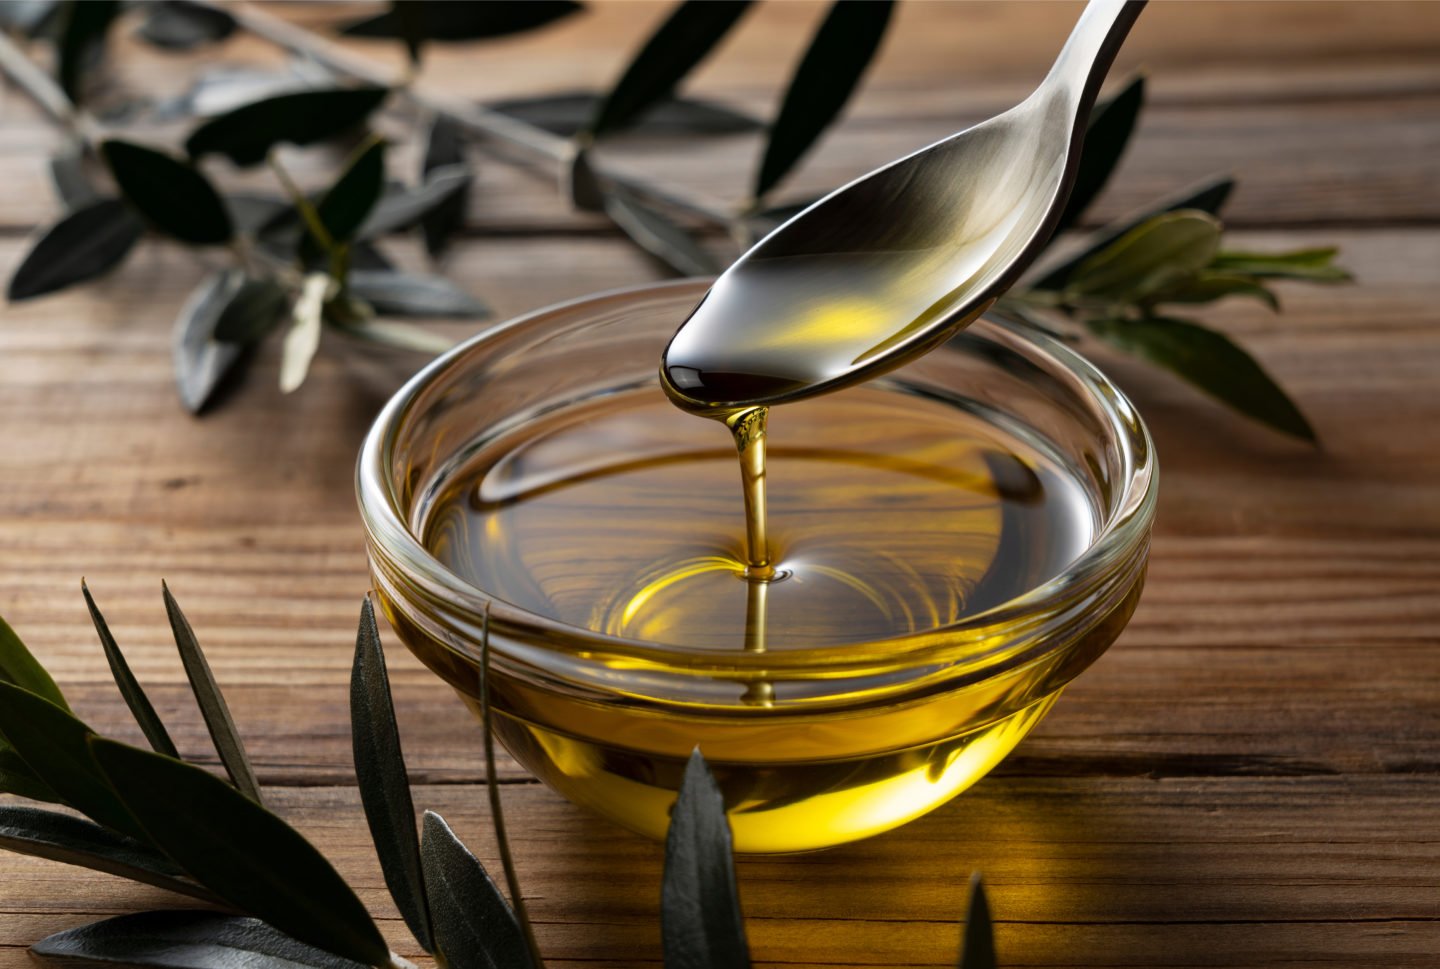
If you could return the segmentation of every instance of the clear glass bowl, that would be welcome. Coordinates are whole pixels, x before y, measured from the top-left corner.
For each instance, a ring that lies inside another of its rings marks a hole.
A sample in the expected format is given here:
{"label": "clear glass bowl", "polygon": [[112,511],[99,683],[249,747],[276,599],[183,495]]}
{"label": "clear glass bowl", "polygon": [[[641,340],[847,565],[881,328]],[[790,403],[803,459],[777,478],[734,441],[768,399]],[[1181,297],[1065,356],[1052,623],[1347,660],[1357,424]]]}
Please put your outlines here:
{"label": "clear glass bowl", "polygon": [[[430,364],[395,395],[377,419],[359,455],[357,485],[377,596],[394,630],[418,657],[476,707],[482,622],[489,613],[495,733],[516,759],[568,799],[643,835],[662,838],[687,755],[700,745],[721,784],[739,852],[809,851],[891,829],[942,804],[990,771],[1048,711],[1065,685],[1110,646],[1132,614],[1143,583],[1157,483],[1153,443],[1131,404],[1102,374],[1064,344],[987,318],[887,379],[957,399],[1042,447],[1081,481],[1096,518],[1092,542],[1060,575],[1007,602],[939,628],[831,649],[799,648],[747,654],[729,644],[682,648],[614,637],[528,612],[465,581],[429,553],[419,537],[446,483],[477,449],[530,422],[624,389],[658,385],[661,348],[709,284],[688,280],[596,295],[539,311],[488,330]],[[774,698],[763,706],[750,699],[759,684]]]}

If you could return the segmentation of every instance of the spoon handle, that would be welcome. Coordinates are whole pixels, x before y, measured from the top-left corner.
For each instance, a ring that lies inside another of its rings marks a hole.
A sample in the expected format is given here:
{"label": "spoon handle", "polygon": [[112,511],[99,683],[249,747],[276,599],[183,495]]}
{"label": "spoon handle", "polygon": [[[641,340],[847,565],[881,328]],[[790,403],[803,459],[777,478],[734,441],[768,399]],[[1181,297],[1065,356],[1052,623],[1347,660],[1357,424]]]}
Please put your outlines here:
{"label": "spoon handle", "polygon": [[1082,124],[1087,117],[1110,66],[1123,41],[1145,5],[1146,0],[1090,0],[1054,64],[1040,90],[1066,89],[1074,101],[1077,125]]}

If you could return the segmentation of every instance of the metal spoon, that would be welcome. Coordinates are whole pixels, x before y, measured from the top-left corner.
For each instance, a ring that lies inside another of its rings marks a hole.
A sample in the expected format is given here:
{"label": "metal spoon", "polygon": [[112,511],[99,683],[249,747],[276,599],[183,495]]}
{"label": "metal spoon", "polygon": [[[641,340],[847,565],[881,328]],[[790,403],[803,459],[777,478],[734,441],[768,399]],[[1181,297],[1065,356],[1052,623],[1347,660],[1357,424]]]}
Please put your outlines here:
{"label": "metal spoon", "polygon": [[1103,77],[1143,5],[1143,0],[1091,0],[1041,86],[1017,107],[879,169],[826,196],[772,232],[723,273],[675,335],[662,356],[661,382],[679,406],[716,417],[827,392],[873,377],[930,350],[983,312],[1030,264],[1053,231],[1070,193],[1088,117]]}

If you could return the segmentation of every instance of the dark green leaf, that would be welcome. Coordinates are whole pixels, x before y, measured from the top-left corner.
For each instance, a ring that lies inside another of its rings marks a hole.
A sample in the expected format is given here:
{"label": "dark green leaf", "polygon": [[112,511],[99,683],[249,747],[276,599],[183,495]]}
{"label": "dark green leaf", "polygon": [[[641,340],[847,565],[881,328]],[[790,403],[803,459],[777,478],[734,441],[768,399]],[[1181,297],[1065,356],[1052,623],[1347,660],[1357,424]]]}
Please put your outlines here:
{"label": "dark green leaf", "polygon": [[662,888],[662,938],[666,966],[675,969],[749,969],[749,954],[734,873],[732,839],[721,793],[698,748],[691,755],[672,814],[667,838]]}
{"label": "dark green leaf", "polygon": [[1090,330],[1100,339],[1122,350],[1169,370],[1243,414],[1284,433],[1312,442],[1316,441],[1315,433],[1297,406],[1249,354],[1219,333],[1189,321],[1167,318],[1150,318],[1142,320],[1095,320],[1088,323]]}
{"label": "dark green leaf", "polygon": [[369,303],[379,313],[399,316],[442,317],[467,319],[484,317],[490,312],[485,305],[443,277],[410,274],[397,271],[379,271],[353,270],[348,277],[347,285],[351,294]]}
{"label": "dark green leaf", "polygon": [[308,264],[330,243],[341,245],[354,237],[376,205],[384,188],[384,142],[376,140],[361,148],[341,175],[316,206],[316,212],[330,239],[317,239],[308,232],[301,242],[300,253],[302,261]]}
{"label": "dark green leaf", "polygon": [[1075,180],[1066,206],[1054,231],[1057,235],[1073,226],[1103,189],[1117,166],[1133,133],[1144,100],[1145,77],[1134,77],[1118,94],[1096,106],[1090,117]]}
{"label": "dark green leaf", "polygon": [[92,733],[86,725],[55,704],[9,683],[0,683],[0,735],[21,757],[35,776],[59,796],[62,800],[104,826],[142,841],[146,840],[144,830],[138,826],[96,766],[86,743]]}
{"label": "dark green leaf", "polygon": [[63,90],[73,103],[80,104],[84,76],[103,56],[106,39],[110,27],[119,10],[119,3],[112,0],[79,0],[66,5],[63,25],[57,47],[57,77]]}
{"label": "dark green leaf", "polygon": [[425,951],[435,951],[427,904],[413,800],[408,780],[380,637],[371,602],[367,596],[362,605],[350,689],[353,754],[361,800],[386,883],[401,915]]}
{"label": "dark green leaf", "polygon": [[13,794],[33,800],[59,804],[62,798],[37,777],[23,758],[0,737],[0,793]]}
{"label": "dark green leaf", "polygon": [[230,240],[233,230],[228,212],[218,193],[200,171],[188,163],[142,146],[112,139],[101,143],[100,152],[125,197],[156,228],[184,242],[200,245],[223,244]]}
{"label": "dark green leaf", "polygon": [[96,761],[152,841],[196,880],[229,903],[301,941],[374,967],[389,964],[388,948],[363,905],[327,860],[288,824],[224,782],[194,765],[95,736],[90,743]]}
{"label": "dark green leaf", "polygon": [[454,834],[440,815],[427,811],[424,815],[422,849],[425,883],[437,948],[452,969],[540,969],[533,961],[515,914],[481,864]]}
{"label": "dark green leaf", "polygon": [[225,700],[189,622],[166,584],[162,582],[162,596],[177,648],[193,692],[220,759],[236,788],[247,797],[258,804],[263,802],[258,782]]}
{"label": "dark green leaf", "polygon": [[32,946],[30,952],[45,962],[67,967],[112,966],[151,967],[158,969],[363,969],[363,965],[300,942],[255,919],[207,911],[159,911],[125,915],[57,933]]}
{"label": "dark green leaf", "polygon": [[588,152],[584,149],[575,151],[562,176],[562,193],[567,196],[578,211],[587,212],[596,212],[603,211],[605,203],[606,189],[590,162]]}
{"label": "dark green leaf", "polygon": [[247,278],[224,308],[215,327],[213,336],[215,340],[223,343],[250,344],[256,343],[274,329],[282,320],[288,301],[287,291],[273,277]]}
{"label": "dark green leaf", "polygon": [[749,7],[749,0],[684,0],[650,38],[597,109],[588,128],[590,135],[597,137],[624,127],[658,101],[672,96],[674,89],[710,52],[724,37]]}
{"label": "dark green leaf", "polygon": [[237,23],[229,13],[211,6],[192,3],[185,0],[161,0],[147,6],[147,18],[137,31],[138,35],[150,44],[169,50],[184,51],[226,39],[235,31]]}
{"label": "dark green leaf", "polygon": [[217,398],[228,376],[237,373],[246,358],[239,345],[220,343],[214,338],[217,326],[226,308],[243,286],[245,276],[240,270],[232,269],[213,274],[192,293],[175,321],[172,338],[172,358],[175,381],[183,406],[192,413],[199,414]]}
{"label": "dark green leaf", "polygon": [[263,162],[271,148],[280,143],[308,145],[334,137],[360,124],[385,100],[389,89],[377,87],[323,89],[278,95],[238,108],[202,124],[187,138],[186,149],[193,159],[212,153],[225,154],[236,166],[250,166]]}
{"label": "dark green leaf", "polygon": [[962,942],[959,969],[997,969],[997,961],[994,943],[992,921],[981,875],[977,872],[971,876],[969,905]]}
{"label": "dark green leaf", "polygon": [[101,198],[88,175],[85,151],[76,145],[59,151],[50,158],[49,168],[53,187],[67,212],[72,212],[92,204]]}
{"label": "dark green leaf", "polygon": [[1279,300],[1273,292],[1248,276],[1216,272],[1204,271],[1194,276],[1186,278],[1147,297],[1147,304],[1170,303],[1195,304],[1212,302],[1231,295],[1245,296],[1257,299],[1267,304],[1272,310],[1279,311],[1280,307]]}
{"label": "dark green leaf", "polygon": [[179,758],[178,751],[145,692],[131,670],[85,583],[82,579],[82,593],[111,670],[113,679],[141,729],[155,751]]}
{"label": "dark green leaf", "polygon": [[1181,210],[1158,215],[1136,227],[1080,264],[1069,277],[1065,292],[1068,297],[1099,297],[1121,303],[1139,300],[1197,274],[1211,262],[1218,248],[1222,227],[1215,217],[1197,210]]}
{"label": "dark green leaf", "polygon": [[680,275],[693,276],[707,276],[716,274],[719,270],[717,263],[686,230],[662,213],[647,205],[621,185],[613,184],[605,195],[604,210],[632,241]]}
{"label": "dark green leaf", "polygon": [[894,9],[891,0],[836,0],[817,32],[791,80],[777,118],[771,126],[768,143],[754,183],[753,197],[760,199],[785,177],[844,108],[878,49]]}
{"label": "dark green leaf", "polygon": [[144,224],[119,199],[102,199],[73,212],[44,232],[11,279],[8,288],[8,299],[12,302],[33,298],[100,276],[121,262],[144,232]]}
{"label": "dark green leaf", "polygon": [[[625,130],[641,134],[660,136],[677,136],[701,134],[729,134],[751,132],[765,127],[759,120],[723,105],[700,99],[665,97],[633,118]],[[578,91],[546,96],[509,99],[488,104],[489,109],[523,121],[563,137],[572,137],[586,127],[598,109],[603,96],[594,92]]]}
{"label": "dark green leaf", "polygon": [[[453,193],[446,196],[425,212],[420,221],[427,251],[432,258],[440,255],[448,244],[449,239],[464,228],[467,216],[472,178],[466,178]],[[468,172],[461,128],[452,120],[442,115],[437,116],[430,129],[422,168],[427,184],[439,184],[443,172]]]}
{"label": "dark green leaf", "polygon": [[1279,253],[1219,252],[1210,267],[1221,272],[1242,274],[1254,277],[1292,279],[1316,282],[1344,282],[1353,279],[1349,272],[1333,264],[1333,260],[1338,254],[1338,248],[1326,247]]}
{"label": "dark green leaf", "polygon": [[60,689],[50,675],[24,644],[18,634],[0,617],[0,681],[12,684],[46,699],[66,711],[70,709]]}
{"label": "dark green leaf", "polygon": [[1089,258],[1144,222],[1166,212],[1191,209],[1218,215],[1234,186],[1234,181],[1229,176],[1209,181],[1147,208],[1144,212],[1120,219],[1093,234],[1087,244],[1078,252],[1045,271],[1029,288],[1053,291],[1063,289],[1074,269]]}
{"label": "dark green leaf", "polygon": [[473,177],[464,165],[457,164],[437,169],[427,175],[424,184],[416,188],[403,187],[386,190],[355,234],[356,238],[367,239],[409,228],[421,222],[424,217],[462,194],[470,187]]}
{"label": "dark green leaf", "polygon": [[397,14],[397,8],[412,6],[423,10],[421,22],[425,39],[441,42],[456,42],[509,35],[539,27],[582,10],[582,5],[571,0],[528,0],[522,3],[470,2],[437,2],[433,0],[401,0],[385,13],[344,26],[342,33],[350,36],[396,38],[406,38],[406,26]]}
{"label": "dark green leaf", "polygon": [[214,895],[200,886],[185,880],[183,871],[162,854],[138,842],[120,836],[89,821],[56,812],[12,805],[0,805],[0,848],[90,869],[158,887],[210,902],[219,901]]}

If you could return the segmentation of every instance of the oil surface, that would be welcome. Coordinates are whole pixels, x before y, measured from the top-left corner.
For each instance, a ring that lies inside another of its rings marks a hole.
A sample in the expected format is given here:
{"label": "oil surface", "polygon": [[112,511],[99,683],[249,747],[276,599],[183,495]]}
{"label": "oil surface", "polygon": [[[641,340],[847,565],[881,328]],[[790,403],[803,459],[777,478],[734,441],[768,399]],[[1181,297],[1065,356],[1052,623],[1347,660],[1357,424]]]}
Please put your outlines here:
{"label": "oil surface", "polygon": [[425,543],[453,571],[505,601],[560,622],[622,637],[682,647],[778,649],[838,646],[938,628],[1013,598],[1056,575],[1089,544],[1095,517],[1080,482],[1043,454],[962,408],[881,385],[869,385],[776,411],[783,444],[770,440],[764,474],[769,506],[768,583],[746,580],[747,540],[735,449],[723,427],[682,413],[651,390],[616,394],[526,425],[523,432],[490,443],[449,485],[426,516]]}

